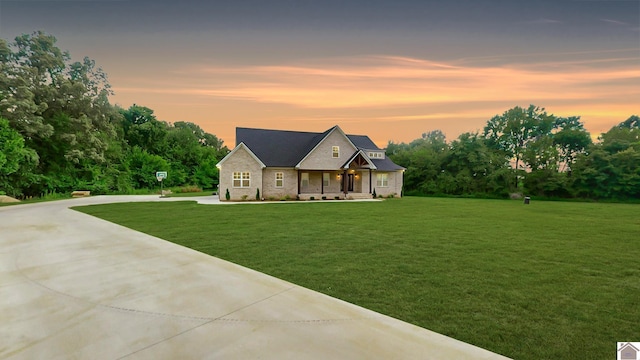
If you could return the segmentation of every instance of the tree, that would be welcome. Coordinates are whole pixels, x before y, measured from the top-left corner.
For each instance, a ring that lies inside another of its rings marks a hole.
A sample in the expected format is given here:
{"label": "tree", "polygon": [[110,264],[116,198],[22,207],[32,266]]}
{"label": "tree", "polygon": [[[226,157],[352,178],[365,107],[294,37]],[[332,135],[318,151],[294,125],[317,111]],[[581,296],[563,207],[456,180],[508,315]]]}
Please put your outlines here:
{"label": "tree", "polygon": [[590,134],[584,129],[584,126],[580,120],[581,117],[573,116],[571,117],[558,117],[554,126],[553,143],[557,149],[560,163],[560,171],[564,171],[567,166],[571,166],[574,162],[577,154],[584,152],[592,142]]}
{"label": "tree", "polygon": [[19,178],[25,173],[29,172],[31,166],[37,164],[38,160],[37,154],[31,149],[25,147],[25,142],[21,135],[9,126],[9,121],[0,117],[0,190],[7,192],[15,196],[20,195],[18,185],[24,184],[13,184],[11,180]]}
{"label": "tree", "polygon": [[599,143],[591,145],[585,153],[579,154],[572,169],[572,188],[576,196],[593,198],[636,199],[640,198],[640,129],[637,125],[637,117],[635,115],[613,127],[606,133],[601,134]]}
{"label": "tree", "polygon": [[490,119],[484,129],[484,136],[488,141],[489,146],[497,150],[502,151],[507,158],[515,160],[515,168],[519,169],[520,162],[528,144],[534,141],[541,136],[550,133],[553,126],[554,120],[553,116],[547,115],[543,108],[531,105],[526,109],[517,106],[511,109],[506,111],[501,115],[497,115]]}
{"label": "tree", "polygon": [[25,142],[21,135],[10,127],[7,119],[0,118],[0,175],[9,175],[18,171],[21,165],[26,162],[36,163],[38,159],[37,155],[32,149],[26,148],[24,144]]}

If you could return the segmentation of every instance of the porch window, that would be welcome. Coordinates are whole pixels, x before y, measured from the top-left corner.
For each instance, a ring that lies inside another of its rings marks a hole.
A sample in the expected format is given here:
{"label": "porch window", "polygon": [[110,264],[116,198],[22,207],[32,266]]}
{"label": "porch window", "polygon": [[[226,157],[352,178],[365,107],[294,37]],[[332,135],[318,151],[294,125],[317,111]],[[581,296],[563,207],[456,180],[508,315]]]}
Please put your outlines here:
{"label": "porch window", "polygon": [[339,158],[340,154],[339,156],[339,146],[332,146],[332,157],[335,158]]}
{"label": "porch window", "polygon": [[282,172],[276,172],[275,175],[275,187],[283,187],[284,178]]}
{"label": "porch window", "polygon": [[308,187],[309,185],[309,173],[301,173],[301,186],[304,187]]}
{"label": "porch window", "polygon": [[330,173],[323,173],[323,187],[329,187],[330,185]]}
{"label": "porch window", "polygon": [[236,188],[250,187],[250,172],[234,172],[233,175],[233,187]]}
{"label": "porch window", "polygon": [[376,186],[379,187],[388,187],[388,174],[386,173],[378,173],[377,176]]}

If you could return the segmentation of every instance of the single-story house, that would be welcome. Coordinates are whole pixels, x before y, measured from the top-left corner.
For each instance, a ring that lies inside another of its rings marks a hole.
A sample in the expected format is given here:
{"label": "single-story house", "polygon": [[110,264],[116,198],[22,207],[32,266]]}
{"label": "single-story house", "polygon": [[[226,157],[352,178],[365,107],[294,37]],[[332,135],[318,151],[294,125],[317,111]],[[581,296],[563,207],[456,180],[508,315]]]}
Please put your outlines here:
{"label": "single-story house", "polygon": [[368,136],[358,135],[346,135],[337,125],[322,133],[244,128],[236,128],[236,147],[217,164],[219,171],[219,187],[220,199],[225,200],[227,190],[231,200],[255,199],[258,191],[262,199],[281,199],[285,198],[306,200],[313,197],[318,200],[323,198],[332,199],[337,197],[344,199],[371,198],[374,192],[379,196],[400,196],[402,191],[404,168],[396,164],[387,157],[384,150],[377,147]]}

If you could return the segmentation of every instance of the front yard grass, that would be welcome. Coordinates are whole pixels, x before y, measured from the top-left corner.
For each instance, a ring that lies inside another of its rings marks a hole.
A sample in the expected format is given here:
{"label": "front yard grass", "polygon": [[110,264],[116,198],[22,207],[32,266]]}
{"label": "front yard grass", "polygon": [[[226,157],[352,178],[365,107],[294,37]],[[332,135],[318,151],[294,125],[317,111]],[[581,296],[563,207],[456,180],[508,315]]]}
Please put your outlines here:
{"label": "front yard grass", "polygon": [[601,359],[615,357],[616,341],[640,341],[640,205],[532,201],[528,206],[519,201],[406,197],[378,202],[299,203],[220,206],[200,205],[190,202],[114,204],[76,208],[82,211],[333,296],[516,359],[574,359],[578,351],[582,359]]}

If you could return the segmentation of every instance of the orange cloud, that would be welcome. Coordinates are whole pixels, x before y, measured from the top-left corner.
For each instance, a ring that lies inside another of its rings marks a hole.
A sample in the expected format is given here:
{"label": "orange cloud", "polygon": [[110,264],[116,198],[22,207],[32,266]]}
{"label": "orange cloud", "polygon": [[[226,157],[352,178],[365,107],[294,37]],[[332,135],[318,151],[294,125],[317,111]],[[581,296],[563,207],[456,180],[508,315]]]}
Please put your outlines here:
{"label": "orange cloud", "polygon": [[615,124],[638,112],[637,100],[640,96],[640,56],[620,56],[620,52],[599,52],[595,60],[577,53],[579,59],[530,63],[516,63],[500,66],[481,64],[488,58],[441,62],[397,56],[368,56],[310,60],[290,64],[230,66],[222,65],[189,66],[169,72],[162,78],[123,78],[113,87],[118,95],[116,99],[143,95],[151,101],[145,104],[155,109],[157,113],[178,114],[197,123],[214,124],[212,118],[225,118],[216,121],[214,133],[219,135],[224,131],[232,139],[234,126],[254,126],[299,129],[295,124],[314,123],[312,131],[320,131],[338,123],[343,126],[354,123],[354,133],[370,133],[369,129],[357,130],[356,124],[376,123],[382,129],[380,134],[372,134],[378,143],[385,143],[388,133],[401,134],[396,140],[407,141],[417,137],[421,132],[437,129],[449,131],[450,139],[459,133],[481,129],[489,118],[516,105],[525,106],[532,104],[546,107],[550,113],[563,116],[580,115],[590,131],[597,133],[607,130]]}
{"label": "orange cloud", "polygon": [[[600,62],[588,63],[583,61],[497,67],[463,66],[410,58],[377,56],[371,57],[339,59],[320,65],[289,65],[232,67],[214,66],[180,71],[211,80],[191,88],[187,82],[184,87],[158,87],[148,91],[157,92],[171,92],[266,103],[278,103],[296,107],[329,108],[379,107],[450,102],[463,103],[467,101],[494,101],[533,102],[550,99],[561,100],[582,100],[597,99],[604,96],[614,98],[620,93],[639,90],[616,84],[617,80],[640,79],[640,68],[624,63],[638,58],[611,59],[617,67],[594,66]],[[136,91],[142,90],[125,88],[117,90]],[[606,94],[598,90],[606,86]]]}

